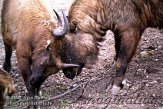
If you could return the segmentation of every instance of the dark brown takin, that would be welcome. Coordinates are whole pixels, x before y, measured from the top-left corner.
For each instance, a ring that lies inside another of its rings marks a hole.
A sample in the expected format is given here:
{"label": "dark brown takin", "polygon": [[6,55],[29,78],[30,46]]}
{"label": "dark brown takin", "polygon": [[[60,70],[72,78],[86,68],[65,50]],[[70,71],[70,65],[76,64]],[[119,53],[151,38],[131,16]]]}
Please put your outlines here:
{"label": "dark brown takin", "polygon": [[97,59],[99,49],[98,43],[103,40],[107,30],[111,30],[114,34],[116,55],[114,59],[116,68],[116,74],[113,80],[112,85],[112,94],[117,94],[122,87],[122,82],[125,76],[126,70],[132,58],[135,53],[136,49],[142,34],[147,27],[156,27],[163,28],[163,0],[75,0],[70,8],[68,17],[70,25],[70,31],[66,35],[63,42],[65,46],[64,45],[63,51],[61,54],[61,58],[63,62],[68,63],[77,64],[81,67],[77,72],[72,68],[66,68],[62,71],[70,78],[74,78],[74,76],[80,73],[83,67]]}

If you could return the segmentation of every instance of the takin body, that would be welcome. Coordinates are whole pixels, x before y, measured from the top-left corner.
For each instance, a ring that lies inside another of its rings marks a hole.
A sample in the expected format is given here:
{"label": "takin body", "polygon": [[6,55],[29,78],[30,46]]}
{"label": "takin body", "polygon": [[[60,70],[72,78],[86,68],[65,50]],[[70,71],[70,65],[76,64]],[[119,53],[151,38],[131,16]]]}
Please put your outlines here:
{"label": "takin body", "polygon": [[65,64],[61,62],[60,55],[59,57],[58,51],[60,48],[60,46],[58,46],[62,36],[64,36],[68,30],[68,22],[66,17],[63,12],[64,25],[62,25],[61,19],[58,14],[54,11],[57,17],[58,21],[54,19],[52,11],[48,8],[47,0],[4,0],[3,4],[2,13],[2,34],[5,47],[5,61],[3,67],[4,70],[9,71],[11,70],[11,62],[12,48],[16,49],[17,64],[21,74],[25,82],[25,84],[27,88],[28,93],[30,96],[34,96],[39,93],[39,89],[41,85],[50,74],[57,73],[61,68],[68,67],[76,67],[76,65]]}
{"label": "takin body", "polygon": [[[117,94],[118,92],[123,86],[122,82],[124,78],[126,70],[135,52],[140,39],[142,34],[147,27],[158,27],[163,28],[163,0],[75,0],[72,5],[69,11],[68,19],[70,24],[70,32],[66,34],[63,43],[64,43],[64,48],[61,54],[61,58],[63,62],[67,63],[78,64],[81,68],[77,71],[71,68],[66,68],[62,70],[69,78],[73,79],[75,75],[80,74],[81,70],[86,64],[91,62],[97,59],[99,49],[98,43],[103,41],[105,35],[107,30],[111,30],[114,34],[116,55],[114,59],[116,68],[116,74],[113,80],[112,85],[112,94]],[[69,52],[64,52],[67,50]]]}
{"label": "takin body", "polygon": [[6,98],[7,96],[11,96],[14,92],[15,94],[15,89],[16,91],[15,87],[14,82],[10,75],[5,71],[1,69],[0,70],[0,109],[3,109],[3,105],[5,104]]}

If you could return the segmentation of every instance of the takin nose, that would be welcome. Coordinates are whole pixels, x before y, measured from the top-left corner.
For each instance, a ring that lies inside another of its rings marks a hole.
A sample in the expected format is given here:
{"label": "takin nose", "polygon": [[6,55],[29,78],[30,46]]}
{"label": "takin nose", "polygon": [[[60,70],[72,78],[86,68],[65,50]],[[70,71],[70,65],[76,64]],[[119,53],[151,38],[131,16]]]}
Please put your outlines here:
{"label": "takin nose", "polygon": [[36,78],[32,77],[31,76],[30,83],[33,87],[36,83]]}
{"label": "takin nose", "polygon": [[30,80],[30,82],[31,86],[38,87],[42,86],[40,85],[46,80],[42,77],[38,76],[36,77],[32,76]]}
{"label": "takin nose", "polygon": [[68,78],[70,79],[74,79],[76,75],[74,72],[63,70],[64,75]]}
{"label": "takin nose", "polygon": [[80,74],[81,70],[78,68],[64,68],[63,71],[64,75],[68,78],[70,79],[74,79],[76,77],[74,76],[78,76]]}

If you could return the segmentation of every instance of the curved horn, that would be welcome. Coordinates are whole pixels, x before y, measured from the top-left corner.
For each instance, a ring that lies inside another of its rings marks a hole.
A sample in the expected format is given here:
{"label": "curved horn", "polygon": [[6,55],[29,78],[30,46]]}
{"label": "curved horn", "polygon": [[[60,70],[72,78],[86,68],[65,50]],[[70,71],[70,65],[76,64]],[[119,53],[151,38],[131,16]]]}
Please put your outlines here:
{"label": "curved horn", "polygon": [[53,9],[53,10],[56,15],[58,21],[57,24],[58,28],[60,26],[62,26],[62,21],[60,17],[57,12]]}
{"label": "curved horn", "polygon": [[53,29],[53,35],[56,37],[62,37],[67,33],[69,28],[68,21],[63,11],[64,10],[61,10],[62,12],[64,23],[63,29],[59,28],[62,27],[62,23],[61,19],[58,14],[55,10],[53,10],[57,17],[58,23],[58,25],[59,27],[55,29]]}

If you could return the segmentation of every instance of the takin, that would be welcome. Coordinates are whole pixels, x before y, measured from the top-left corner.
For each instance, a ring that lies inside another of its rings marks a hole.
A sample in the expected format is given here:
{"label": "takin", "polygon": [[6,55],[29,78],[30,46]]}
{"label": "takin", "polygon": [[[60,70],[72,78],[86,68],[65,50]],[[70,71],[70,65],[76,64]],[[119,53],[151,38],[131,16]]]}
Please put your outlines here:
{"label": "takin", "polygon": [[62,38],[63,37],[64,37],[68,30],[68,21],[62,10],[63,17],[64,23],[63,25],[61,19],[58,14],[54,11],[57,17],[57,22],[53,15],[53,11],[48,7],[50,7],[47,1],[48,0],[4,0],[2,10],[2,35],[5,48],[5,61],[3,67],[4,70],[9,71],[11,70],[11,57],[13,48],[16,49],[17,64],[21,74],[24,80],[28,93],[29,96],[34,96],[39,94],[40,87],[41,85],[49,75],[56,73],[61,69],[64,68],[74,67],[78,67],[78,65],[68,64],[62,63],[59,53],[58,53],[61,46],[58,44]]}
{"label": "takin", "polygon": [[15,88],[14,82],[11,76],[5,71],[1,69],[0,70],[0,109],[3,109],[3,105],[5,104],[6,98],[8,96],[10,96],[15,93],[16,89]]}
{"label": "takin", "polygon": [[116,95],[123,86],[122,82],[125,76],[126,70],[132,58],[135,53],[136,49],[142,34],[147,27],[156,27],[163,28],[163,1],[161,0],[104,0],[75,0],[71,6],[68,16],[70,31],[66,35],[63,41],[62,45],[64,45],[62,49],[60,55],[63,63],[79,64],[79,69],[69,68],[63,68],[63,72],[68,78],[72,79],[82,71],[82,68],[92,63],[97,59],[99,50],[99,42],[103,41],[107,30],[111,30],[114,34],[116,55],[114,59],[115,63],[116,73],[114,78],[113,78],[111,91],[113,95]]}

